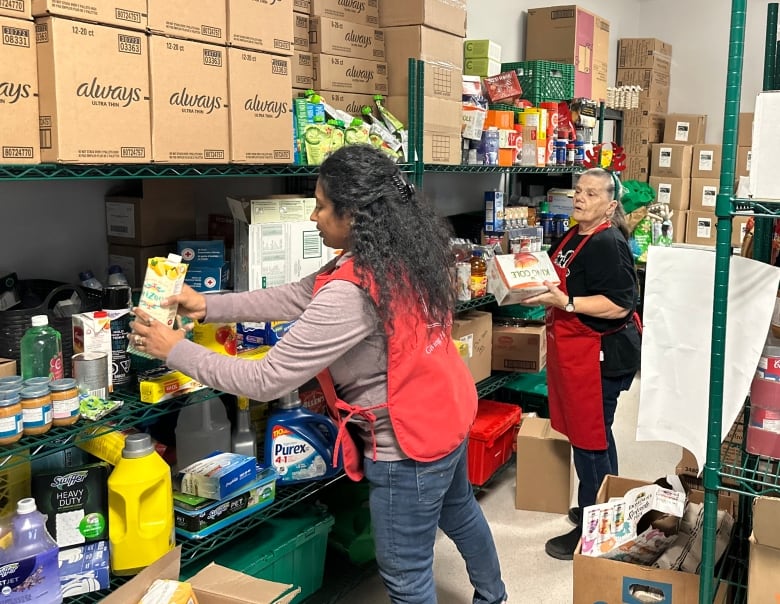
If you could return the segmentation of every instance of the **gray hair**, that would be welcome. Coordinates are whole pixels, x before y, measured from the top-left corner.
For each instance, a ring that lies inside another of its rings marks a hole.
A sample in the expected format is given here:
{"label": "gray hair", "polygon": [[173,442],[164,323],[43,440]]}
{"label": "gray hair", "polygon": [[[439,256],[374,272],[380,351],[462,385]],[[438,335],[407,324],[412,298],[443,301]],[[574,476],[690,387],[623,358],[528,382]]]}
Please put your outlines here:
{"label": "gray hair", "polygon": [[613,172],[597,167],[582,172],[579,176],[590,176],[598,178],[604,181],[605,190],[609,193],[611,199],[617,201],[616,207],[610,218],[612,225],[616,227],[623,235],[627,240],[630,235],[626,213],[620,200],[624,193],[624,188],[618,176]]}

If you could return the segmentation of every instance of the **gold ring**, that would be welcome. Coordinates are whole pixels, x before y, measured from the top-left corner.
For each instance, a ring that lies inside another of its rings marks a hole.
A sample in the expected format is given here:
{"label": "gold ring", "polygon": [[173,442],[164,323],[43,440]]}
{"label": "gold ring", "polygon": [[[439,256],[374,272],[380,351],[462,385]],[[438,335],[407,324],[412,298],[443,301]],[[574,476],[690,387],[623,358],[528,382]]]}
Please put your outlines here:
{"label": "gold ring", "polygon": [[135,342],[136,346],[141,346],[142,338],[140,335],[136,335],[135,338]]}

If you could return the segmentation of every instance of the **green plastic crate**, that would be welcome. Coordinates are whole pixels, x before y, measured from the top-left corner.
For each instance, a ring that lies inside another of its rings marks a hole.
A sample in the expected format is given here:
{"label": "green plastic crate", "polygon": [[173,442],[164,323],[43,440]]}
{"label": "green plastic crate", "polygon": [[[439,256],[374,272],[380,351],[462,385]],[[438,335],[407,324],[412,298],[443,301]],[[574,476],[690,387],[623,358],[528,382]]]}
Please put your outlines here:
{"label": "green plastic crate", "polygon": [[352,563],[359,566],[375,559],[375,550],[369,505],[369,497],[370,487],[366,480],[357,483],[350,481],[340,481],[331,486],[320,495],[320,502],[327,506],[335,521],[334,525],[328,537],[328,542],[331,547],[347,555]]}
{"label": "green plastic crate", "polygon": [[254,577],[300,587],[301,591],[291,602],[299,603],[322,587],[328,536],[334,521],[333,516],[311,506],[302,506],[301,508],[272,518],[242,538],[231,542],[217,552],[214,558],[216,563]]}
{"label": "green plastic crate", "polygon": [[530,306],[519,304],[510,304],[512,305],[500,306],[494,312],[494,316],[513,318],[536,322],[545,322],[546,310],[545,306]]}
{"label": "green plastic crate", "polygon": [[570,64],[539,60],[519,62],[502,63],[501,68],[502,72],[515,71],[523,91],[522,96],[536,106],[543,102],[571,100],[574,95],[574,66]]}
{"label": "green plastic crate", "polygon": [[520,374],[505,384],[504,388],[510,394],[511,402],[519,403],[524,412],[535,412],[542,417],[549,417],[549,408],[547,378],[546,369],[538,373]]}

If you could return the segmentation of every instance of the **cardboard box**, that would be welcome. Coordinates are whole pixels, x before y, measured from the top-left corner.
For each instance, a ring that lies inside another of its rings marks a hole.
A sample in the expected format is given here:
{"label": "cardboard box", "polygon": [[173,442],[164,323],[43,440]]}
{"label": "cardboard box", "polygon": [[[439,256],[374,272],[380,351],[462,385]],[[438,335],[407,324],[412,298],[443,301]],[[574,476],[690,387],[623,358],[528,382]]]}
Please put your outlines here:
{"label": "cardboard box", "polygon": [[611,26],[608,21],[576,5],[566,5],[529,9],[526,27],[525,60],[546,60],[573,64],[575,73],[574,96],[601,100],[606,98],[607,78],[607,69],[610,46],[609,35]]}
{"label": "cardboard box", "polygon": [[685,210],[675,210],[671,220],[672,226],[672,239],[674,243],[684,243],[686,234],[687,216],[688,212]]}
{"label": "cardboard box", "polygon": [[716,242],[716,234],[717,218],[712,212],[689,211],[687,220],[686,237],[685,242],[689,244],[708,246],[714,246]]}
{"label": "cardboard box", "polygon": [[379,15],[378,0],[363,0],[356,2],[337,0],[310,0],[311,8],[309,13],[313,16],[322,16],[336,19],[340,19],[360,24],[368,25],[376,27],[379,26]]}
{"label": "cardboard box", "polygon": [[300,14],[309,15],[311,11],[311,0],[293,0],[293,11]]}
{"label": "cardboard box", "polygon": [[294,50],[293,39],[293,11],[291,2],[260,2],[256,0],[230,0],[227,5],[227,44],[233,46],[275,54],[291,56]]}
{"label": "cardboard box", "polygon": [[653,69],[631,68],[623,68],[617,70],[616,77],[616,87],[637,85],[643,88],[641,96],[645,98],[655,98],[668,99],[670,87],[670,73],[667,71],[660,71]]}
{"label": "cardboard box", "polygon": [[471,76],[490,77],[501,73],[501,63],[487,58],[464,58],[463,74]]}
{"label": "cardboard box", "polygon": [[383,30],[369,26],[352,23],[347,21],[332,19],[325,17],[313,17],[309,30],[309,44],[311,52],[358,58],[373,61],[386,61],[385,36]]}
{"label": "cardboard box", "polygon": [[526,373],[538,373],[545,367],[547,347],[546,338],[546,329],[544,325],[512,326],[506,326],[494,325],[492,339],[492,370]]}
{"label": "cardboard box", "polygon": [[322,90],[372,95],[379,94],[388,95],[388,65],[384,63],[348,57],[341,57],[329,55],[313,54],[313,62],[315,89]]}
{"label": "cardboard box", "polygon": [[737,160],[735,171],[735,175],[737,179],[741,176],[750,176],[752,160],[752,152],[751,147],[745,147],[739,146],[737,152]]}
{"label": "cardboard box", "polygon": [[392,70],[402,71],[408,75],[408,59],[411,57],[439,65],[450,66],[459,70],[463,68],[462,38],[428,27],[416,25],[412,26],[393,27],[385,30],[386,51],[388,64],[392,65]]}
{"label": "cardboard box", "polygon": [[720,178],[722,152],[722,146],[718,144],[696,144],[693,149],[691,173],[691,178]]}
{"label": "cardboard box", "polygon": [[752,132],[754,116],[754,113],[740,113],[738,121],[738,138],[737,145],[740,147],[750,147],[752,144]]}
{"label": "cardboard box", "polygon": [[714,213],[719,189],[719,178],[691,178],[690,210]]}
{"label": "cardboard box", "polygon": [[651,174],[654,176],[664,176],[682,178],[688,178],[691,173],[691,168],[693,148],[691,145],[679,144],[660,143],[652,145],[652,153]]}
{"label": "cardboard box", "polygon": [[651,112],[646,110],[638,109],[623,110],[623,123],[624,127],[643,128],[652,128],[663,132],[665,121],[665,114]]}
{"label": "cardboard box", "polygon": [[[423,63],[424,91],[426,97],[435,97],[462,102],[462,79],[463,73],[460,69],[431,62]],[[408,56],[404,54],[393,56],[388,53],[388,95],[401,96],[408,95]]]}
{"label": "cardboard box", "polygon": [[549,419],[528,417],[523,420],[517,435],[516,477],[516,492],[515,509],[566,514],[570,506],[571,446],[566,436],[552,429]]}
{"label": "cardboard box", "polygon": [[690,201],[690,192],[691,178],[686,178],[663,176],[651,176],[649,180],[650,187],[656,192],[656,200],[660,203],[668,204],[672,210],[688,210]]}
{"label": "cardboard box", "polygon": [[0,8],[0,30],[2,34],[2,43],[0,47],[0,94],[0,130],[3,134],[0,143],[0,164],[40,163],[40,145],[38,127],[38,77],[34,23],[5,17]]}
{"label": "cardboard box", "polygon": [[[462,106],[459,102],[427,96],[424,99],[423,131],[452,133],[460,131],[462,119]],[[408,96],[388,96],[385,100],[385,107],[403,123],[408,125]]]}
{"label": "cardboard box", "polygon": [[4,2],[0,2],[0,16],[9,17],[17,19],[32,20],[32,0],[5,0]]}
{"label": "cardboard box", "polygon": [[131,246],[148,246],[164,244],[191,236],[195,231],[194,188],[191,182],[179,180],[150,179],[134,182],[128,187],[122,187],[111,191],[105,196],[106,208],[106,225],[107,239],[109,243]]}
{"label": "cardboard box", "polygon": [[380,4],[379,18],[381,27],[394,27],[412,25],[423,25],[456,35],[462,38],[466,36],[467,14],[466,0],[407,0],[403,2],[395,2],[391,0],[386,0]]}
{"label": "cardboard box", "polygon": [[292,82],[290,66],[290,58],[232,48],[228,50],[228,83],[230,107],[229,115],[230,135],[230,162],[235,163],[251,163],[256,164],[293,163],[293,140],[291,134],[293,126],[292,104],[290,92]]}
{"label": "cardboard box", "polygon": [[362,106],[373,106],[373,96],[365,94],[354,94],[326,91],[319,93],[325,102],[337,109],[343,110],[353,115],[357,116],[361,115]]}
{"label": "cardboard box", "polygon": [[171,163],[227,163],[230,143],[229,130],[227,49],[194,41],[175,40],[153,35],[150,39],[150,67],[152,98],[152,161]]}
{"label": "cardboard box", "polygon": [[293,39],[294,51],[310,51],[310,32],[311,20],[308,15],[304,15],[293,12]]}
{"label": "cardboard box", "polygon": [[[60,16],[81,21],[98,23],[111,25],[129,29],[145,31],[147,26],[147,0],[89,0],[78,2],[66,0],[32,0],[32,13],[33,17]],[[86,52],[88,56],[94,56]]]}
{"label": "cardboard box", "polygon": [[489,377],[491,373],[492,326],[492,313],[472,310],[457,316],[453,321],[452,338],[467,343],[469,350],[467,364],[475,382],[481,381]]}
{"label": "cardboard box", "polygon": [[618,68],[646,68],[669,72],[671,67],[672,45],[654,38],[621,38],[618,45]]}
{"label": "cardboard box", "polygon": [[647,98],[639,97],[638,109],[642,112],[647,113],[653,113],[664,114],[664,120],[668,111],[668,98]]}
{"label": "cardboard box", "polygon": [[637,155],[650,154],[650,147],[653,143],[660,142],[662,135],[662,130],[655,126],[644,128],[640,128],[632,127],[624,128],[623,135],[623,147],[627,155]]}
{"label": "cardboard box", "polygon": [[747,224],[751,216],[734,216],[732,223],[732,232],[731,245],[734,247],[739,247],[742,245],[747,229]]}
{"label": "cardboard box", "polygon": [[184,282],[195,290],[201,292],[215,292],[230,289],[231,279],[230,266],[230,262],[218,263],[191,262],[189,265]]}
{"label": "cardboard box", "polygon": [[780,591],[780,579],[776,570],[780,567],[780,532],[777,522],[778,514],[780,514],[780,500],[772,497],[757,497],[753,503],[753,529],[750,538],[750,557],[748,579],[748,604],[756,604],[775,601]]}
{"label": "cardboard box", "polygon": [[679,114],[673,113],[667,115],[665,128],[663,142],[668,143],[697,144],[704,144],[706,136],[707,115],[685,114]]}
{"label": "cardboard box", "polygon": [[137,32],[98,25],[74,22],[67,19],[47,17],[37,20],[35,24],[39,78],[40,140],[42,161],[60,163],[147,163],[150,157],[150,91],[147,37]]}
{"label": "cardboard box", "polygon": [[461,150],[461,139],[460,130],[449,132],[423,132],[423,163],[445,165],[457,165],[461,164],[462,155]]}
{"label": "cardboard box", "polygon": [[17,363],[15,360],[3,358],[0,357],[0,377],[4,377],[17,375]]}
{"label": "cardboard box", "polygon": [[[255,604],[259,602],[271,604],[290,604],[302,589],[292,586],[258,579],[218,565],[211,563],[189,580],[199,604]],[[180,571],[181,547],[177,547],[141,572],[102,600],[103,604],[126,604],[140,601],[151,584],[157,579],[179,580]]]}
{"label": "cardboard box", "polygon": [[640,155],[627,155],[625,160],[626,168],[621,175],[624,180],[635,180],[641,182],[648,182],[650,171],[650,157],[646,154],[642,154]]}
{"label": "cardboard box", "polygon": [[139,288],[143,285],[147,264],[148,258],[157,257],[167,257],[168,254],[176,248],[174,243],[165,244],[141,247],[125,245],[109,244],[108,251],[108,264],[120,266],[127,279],[130,286],[134,288]]}
{"label": "cardboard box", "polygon": [[148,0],[148,28],[151,33],[171,36],[224,45],[227,38],[226,34],[227,18],[226,4],[209,0]]}
{"label": "cardboard box", "polygon": [[313,57],[311,53],[298,51],[296,49],[291,60],[291,75],[292,87],[295,89],[305,90],[312,89],[314,85],[314,80]]}

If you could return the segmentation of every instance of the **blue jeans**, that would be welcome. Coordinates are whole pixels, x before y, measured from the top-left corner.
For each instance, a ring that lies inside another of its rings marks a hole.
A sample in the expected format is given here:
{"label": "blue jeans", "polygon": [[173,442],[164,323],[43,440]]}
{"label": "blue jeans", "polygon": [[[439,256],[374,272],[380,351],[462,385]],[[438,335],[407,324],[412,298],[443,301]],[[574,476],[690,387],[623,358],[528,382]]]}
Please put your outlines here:
{"label": "blue jeans", "polygon": [[504,601],[506,594],[493,537],[482,511],[473,494],[467,471],[466,446],[465,441],[452,453],[437,461],[425,463],[409,459],[391,462],[364,460],[364,473],[370,484],[370,509],[379,571],[393,604],[435,604],[437,599],[433,575],[434,545],[438,526],[453,540],[465,561],[469,577],[474,589],[473,604],[497,604]]}
{"label": "blue jeans", "polygon": [[609,474],[618,475],[618,457],[612,429],[618,398],[621,392],[629,389],[635,374],[631,373],[623,376],[613,377],[602,377],[602,392],[605,426],[608,446],[606,450],[595,451],[572,447],[574,463],[579,481],[578,496],[578,505],[580,509],[595,504],[597,493],[605,476]]}

